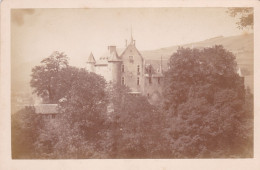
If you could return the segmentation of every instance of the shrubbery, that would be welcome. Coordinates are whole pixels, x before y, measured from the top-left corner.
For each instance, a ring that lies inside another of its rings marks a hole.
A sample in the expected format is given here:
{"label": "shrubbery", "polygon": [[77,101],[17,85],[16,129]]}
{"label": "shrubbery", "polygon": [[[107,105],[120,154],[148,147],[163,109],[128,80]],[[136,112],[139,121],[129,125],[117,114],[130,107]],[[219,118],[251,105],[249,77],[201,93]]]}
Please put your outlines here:
{"label": "shrubbery", "polygon": [[60,90],[55,92],[56,96],[60,96],[59,105],[61,113],[55,119],[47,120],[40,116],[35,115],[32,108],[23,109],[18,113],[12,115],[12,148],[13,158],[202,158],[253,157],[253,96],[249,91],[244,89],[243,81],[236,72],[237,68],[234,55],[226,50],[221,46],[200,50],[196,49],[181,48],[171,56],[169,63],[169,70],[165,73],[163,106],[161,108],[151,105],[145,96],[135,96],[128,93],[129,89],[123,86],[107,84],[103,78],[97,75],[78,68],[67,66],[59,71],[60,82],[56,82]]}

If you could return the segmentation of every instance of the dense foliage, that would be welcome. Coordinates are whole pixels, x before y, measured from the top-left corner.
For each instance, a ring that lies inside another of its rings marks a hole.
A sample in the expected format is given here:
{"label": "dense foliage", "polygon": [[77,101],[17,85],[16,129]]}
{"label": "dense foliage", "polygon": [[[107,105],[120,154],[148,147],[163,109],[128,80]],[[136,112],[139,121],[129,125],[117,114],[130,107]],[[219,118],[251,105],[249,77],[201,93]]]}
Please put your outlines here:
{"label": "dense foliage", "polygon": [[34,109],[31,107],[26,107],[11,116],[11,126],[12,132],[11,136],[12,150],[12,157],[16,159],[27,158],[31,158],[35,157],[36,153],[35,152],[34,142],[37,141],[40,133],[41,128],[43,127],[43,123],[41,120],[41,118],[36,115],[35,114]]}
{"label": "dense foliage", "polygon": [[67,84],[61,83],[64,77],[60,74],[64,69],[68,67],[68,59],[65,54],[56,51],[46,58],[41,61],[41,65],[37,66],[35,66],[32,70],[30,85],[34,88],[33,92],[44,99],[45,99],[45,102],[50,103],[56,102],[61,98],[62,90],[67,87],[63,86]]}
{"label": "dense foliage", "polygon": [[110,100],[113,106],[114,110],[109,115],[111,127],[110,131],[112,136],[111,141],[113,141],[111,156],[114,158],[141,158],[158,157],[158,152],[161,147],[160,138],[161,134],[160,129],[163,128],[162,121],[160,121],[162,115],[158,113],[157,109],[149,103],[146,97],[137,95],[137,96],[128,93],[129,89],[125,87],[119,85],[115,85],[110,92]]}
{"label": "dense foliage", "polygon": [[237,68],[234,55],[226,50],[221,46],[200,50],[196,49],[182,48],[172,55],[169,64],[170,68],[165,74],[164,94],[165,98],[164,104],[164,108],[171,119],[170,127],[167,132],[172,142],[172,154],[176,157],[226,157],[252,156],[252,138],[250,138],[252,131],[245,130],[245,126],[251,128],[252,122],[248,123],[248,114],[245,103],[245,92],[243,79],[237,73]]}
{"label": "dense foliage", "polygon": [[234,17],[238,17],[239,19],[237,20],[240,20],[236,23],[239,29],[241,29],[248,28],[248,27],[252,29],[254,25],[254,13],[253,8],[248,7],[246,8],[229,8],[227,12],[228,12],[230,16]]}
{"label": "dense foliage", "polygon": [[[211,48],[200,49],[179,48],[177,52],[172,55],[169,61],[169,70],[165,72],[164,88],[163,92],[162,107],[151,105],[145,96],[130,94],[129,88],[116,84],[109,84],[100,76],[75,67],[67,66],[59,70],[57,84],[60,88],[55,88],[55,100],[59,105],[60,113],[53,119],[47,119],[42,115],[35,115],[33,108],[24,109],[12,116],[12,148],[13,158],[196,158],[253,157],[253,96],[250,91],[244,89],[243,79],[237,73],[237,68],[234,55],[226,50],[221,46],[216,46]],[[46,76],[50,74],[47,70]]]}
{"label": "dense foliage", "polygon": [[85,69],[79,69],[72,67],[63,70],[64,79],[70,82],[69,89],[64,93],[63,98],[60,99],[59,103],[60,109],[60,113],[57,118],[51,121],[47,120],[38,140],[35,144],[37,145],[37,152],[42,154],[46,153],[46,149],[43,146],[44,143],[49,142],[50,152],[45,156],[48,158],[90,158],[92,157],[97,158],[102,158],[105,151],[104,144],[103,146],[100,142],[106,138],[105,130],[105,117],[107,102],[105,90],[106,83],[104,79],[96,74],[87,72]]}

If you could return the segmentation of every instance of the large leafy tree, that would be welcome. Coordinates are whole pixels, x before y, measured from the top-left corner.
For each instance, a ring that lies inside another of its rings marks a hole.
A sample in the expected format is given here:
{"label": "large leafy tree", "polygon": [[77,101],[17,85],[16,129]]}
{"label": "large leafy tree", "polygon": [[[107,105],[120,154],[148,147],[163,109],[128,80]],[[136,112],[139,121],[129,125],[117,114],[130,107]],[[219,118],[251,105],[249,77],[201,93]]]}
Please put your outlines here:
{"label": "large leafy tree", "polygon": [[103,77],[96,74],[87,72],[86,70],[73,67],[68,67],[61,72],[61,75],[65,78],[60,81],[61,84],[65,84],[67,88],[63,93],[63,97],[59,100],[60,112],[61,112],[54,123],[47,122],[47,123],[40,136],[36,144],[38,150],[41,154],[46,151],[42,149],[44,143],[50,141],[51,152],[48,153],[48,157],[55,158],[103,158],[107,153],[107,146],[104,142],[107,135],[106,133],[107,129],[105,124],[106,118],[107,98],[105,90],[106,90],[106,83]]}
{"label": "large leafy tree", "polygon": [[35,151],[38,153],[39,157],[54,158],[79,158],[104,157],[106,149],[106,145],[103,143],[107,135],[105,125],[107,103],[106,82],[104,78],[94,73],[90,73],[84,69],[81,69],[74,67],[68,65],[68,58],[63,53],[55,52],[49,57],[41,61],[42,65],[33,68],[31,83],[35,93],[44,98],[48,98],[47,102],[59,104],[60,113],[54,121],[45,121],[44,125],[38,135],[37,139],[34,143]]}
{"label": "large leafy tree", "polygon": [[113,111],[109,114],[109,118],[111,125],[109,129],[110,138],[109,142],[111,146],[111,158],[158,158],[162,153],[163,148],[161,141],[161,131],[160,131],[163,127],[160,122],[162,115],[158,112],[156,108],[149,103],[146,97],[139,95],[134,95],[129,93],[130,91],[127,87],[119,85],[114,85],[109,93],[110,101],[113,106]]}
{"label": "large leafy tree", "polygon": [[200,90],[209,102],[213,102],[213,97],[211,93],[214,92],[214,89],[221,88],[228,88],[240,90],[240,97],[243,98],[243,82],[237,73],[237,66],[235,61],[235,57],[232,53],[227,51],[221,46],[214,46],[216,47],[203,49],[203,50],[185,48],[179,48],[177,52],[172,55],[169,62],[169,70],[165,74],[165,83],[164,83],[165,106],[164,104],[166,110],[172,109],[176,109],[178,105],[182,103],[187,101],[191,94],[189,93],[191,92]]}
{"label": "large leafy tree", "polygon": [[179,48],[178,51],[171,56],[169,64],[170,69],[165,73],[164,94],[165,98],[164,103],[164,108],[169,116],[168,123],[170,128],[165,129],[165,136],[169,145],[172,150],[171,154],[175,157],[216,157],[247,156],[246,151],[252,151],[252,148],[244,148],[243,146],[249,146],[250,140],[250,124],[246,120],[247,114],[245,110],[245,92],[243,80],[237,73],[237,68],[234,55],[226,50],[221,46],[216,46],[202,50],[185,48]]}
{"label": "large leafy tree", "polygon": [[[74,67],[70,67],[62,72],[64,79],[68,79],[69,78],[66,83],[68,83],[69,88],[65,94],[61,101],[61,105],[63,109],[65,112],[76,113],[91,113],[96,114],[94,113],[99,112],[106,107],[107,98],[106,93],[106,82],[104,78],[94,73],[89,72],[84,69],[79,69]],[[66,80],[64,80],[60,82],[62,83]]]}
{"label": "large leafy tree", "polygon": [[59,92],[63,87],[62,88],[61,79],[65,78],[61,76],[60,72],[64,69],[68,67],[68,60],[67,56],[63,53],[62,53],[55,51],[50,56],[46,58],[41,61],[41,65],[37,66],[35,66],[32,70],[30,85],[34,88],[34,93],[43,98],[47,99],[48,100],[44,102],[55,103],[57,103],[60,98],[62,97],[62,93]]}
{"label": "large leafy tree", "polygon": [[254,13],[253,8],[247,7],[249,8],[229,8],[227,12],[228,12],[230,16],[234,17],[238,17],[238,22],[236,23],[239,29],[249,28],[253,28],[254,22]]}

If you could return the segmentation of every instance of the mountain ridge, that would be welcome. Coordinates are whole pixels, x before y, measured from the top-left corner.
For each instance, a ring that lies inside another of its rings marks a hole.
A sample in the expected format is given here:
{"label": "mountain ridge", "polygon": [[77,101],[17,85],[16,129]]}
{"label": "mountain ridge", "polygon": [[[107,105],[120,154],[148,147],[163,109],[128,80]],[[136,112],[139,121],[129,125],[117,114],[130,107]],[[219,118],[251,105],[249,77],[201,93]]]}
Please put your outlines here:
{"label": "mountain ridge", "polygon": [[[220,36],[207,39],[203,41],[180,45],[171,46],[157,49],[153,50],[142,50],[140,51],[143,56],[146,60],[161,60],[161,56],[165,67],[167,67],[167,62],[170,57],[173,53],[177,51],[178,47],[191,48],[200,48],[211,47],[215,45],[223,45],[224,48],[234,53],[236,57],[238,65],[241,69],[244,76],[246,76],[246,80],[247,84],[249,84],[250,88],[253,89],[253,67],[254,55],[253,57],[254,51],[254,34],[246,34],[242,35],[226,37]],[[24,62],[17,64],[12,65],[12,91],[20,91],[23,89],[28,89],[31,71],[31,68],[39,62],[32,62]],[[22,70],[18,68],[23,68]]]}

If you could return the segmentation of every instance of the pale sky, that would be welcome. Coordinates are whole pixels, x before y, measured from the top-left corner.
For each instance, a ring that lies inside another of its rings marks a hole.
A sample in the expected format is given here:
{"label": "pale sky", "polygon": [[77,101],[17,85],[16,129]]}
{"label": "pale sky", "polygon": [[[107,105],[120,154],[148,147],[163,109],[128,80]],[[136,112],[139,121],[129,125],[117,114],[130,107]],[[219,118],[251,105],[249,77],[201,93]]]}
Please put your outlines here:
{"label": "pale sky", "polygon": [[12,44],[11,48],[12,56],[12,62],[28,62],[32,60],[39,61],[48,56],[54,51],[64,52],[70,59],[70,64],[83,67],[91,51],[97,59],[107,50],[107,45],[115,45],[120,48],[124,47],[125,43],[125,38],[129,40],[131,27],[132,26],[133,37],[136,41],[136,45],[139,50],[148,50],[200,41],[217,36],[229,36],[243,34],[242,30],[237,29],[236,23],[237,21],[226,13],[227,8],[131,8],[101,9],[42,9],[22,10],[20,9],[12,10],[12,20],[11,24]]}

